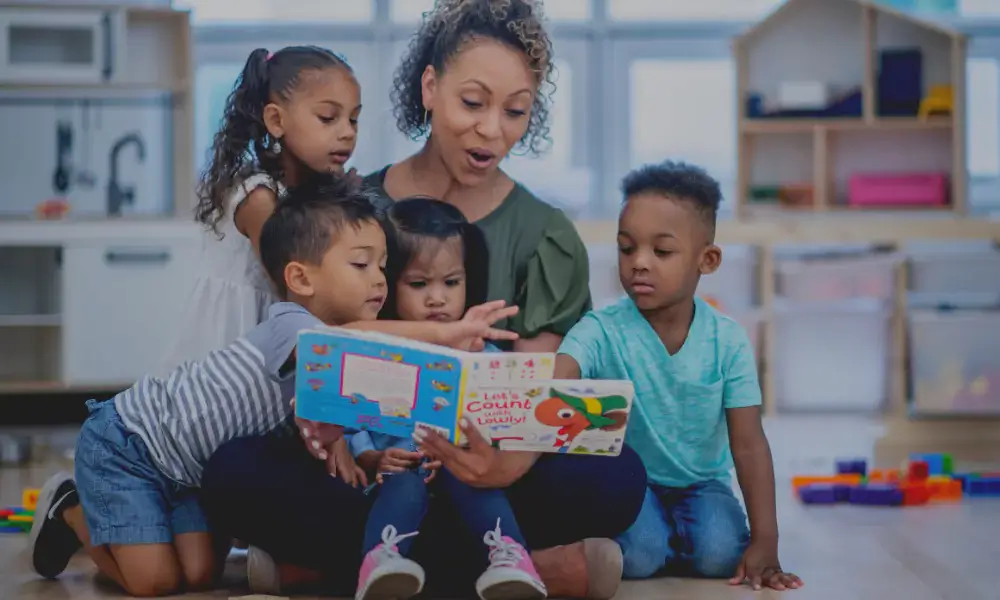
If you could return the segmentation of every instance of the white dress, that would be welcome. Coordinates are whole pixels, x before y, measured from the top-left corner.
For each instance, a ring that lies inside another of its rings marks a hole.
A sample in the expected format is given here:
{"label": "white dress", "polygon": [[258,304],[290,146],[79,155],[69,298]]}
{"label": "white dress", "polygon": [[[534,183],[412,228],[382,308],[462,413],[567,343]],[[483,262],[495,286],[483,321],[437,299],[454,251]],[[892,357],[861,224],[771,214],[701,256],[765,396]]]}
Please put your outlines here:
{"label": "white dress", "polygon": [[264,174],[255,174],[238,186],[227,202],[223,218],[219,224],[219,234],[211,230],[204,231],[196,281],[182,310],[181,323],[155,375],[164,376],[184,362],[202,359],[210,352],[224,347],[266,319],[268,307],[277,300],[270,281],[261,265],[249,239],[236,228],[234,217],[235,211],[250,192],[259,187],[268,187],[277,194],[284,192],[283,187]]}

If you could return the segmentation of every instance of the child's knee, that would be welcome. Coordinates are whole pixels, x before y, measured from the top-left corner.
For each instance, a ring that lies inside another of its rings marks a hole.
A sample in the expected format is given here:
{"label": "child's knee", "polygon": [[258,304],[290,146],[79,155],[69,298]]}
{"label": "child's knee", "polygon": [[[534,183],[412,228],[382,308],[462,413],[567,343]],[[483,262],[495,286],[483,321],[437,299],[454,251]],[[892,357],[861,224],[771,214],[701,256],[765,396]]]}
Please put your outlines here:
{"label": "child's knee", "polygon": [[631,527],[615,540],[621,545],[623,557],[623,577],[630,579],[641,579],[651,577],[661,570],[667,562],[671,552],[669,543],[670,531],[666,523],[659,501],[653,492],[647,491],[639,515]]}
{"label": "child's knee", "polygon": [[123,568],[121,572],[124,583],[125,590],[129,595],[137,597],[154,597],[174,595],[182,591],[182,576],[180,570],[176,564],[160,563],[149,563],[146,568],[139,570],[134,569],[129,573]]}
{"label": "child's knee", "polygon": [[696,540],[692,540],[691,565],[696,574],[710,578],[724,578],[731,577],[735,572],[741,560],[748,543],[748,535],[745,527],[731,526],[725,527],[723,523],[719,523],[717,527],[708,527],[703,530]]}

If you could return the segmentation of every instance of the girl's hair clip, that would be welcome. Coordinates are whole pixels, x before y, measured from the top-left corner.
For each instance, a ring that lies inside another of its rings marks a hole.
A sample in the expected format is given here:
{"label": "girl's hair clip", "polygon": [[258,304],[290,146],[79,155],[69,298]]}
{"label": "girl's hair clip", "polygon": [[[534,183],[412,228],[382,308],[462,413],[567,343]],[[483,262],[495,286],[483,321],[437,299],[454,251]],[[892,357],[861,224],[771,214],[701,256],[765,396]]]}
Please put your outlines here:
{"label": "girl's hair clip", "polygon": [[273,58],[274,54],[269,52],[266,58],[266,61],[270,61]]}

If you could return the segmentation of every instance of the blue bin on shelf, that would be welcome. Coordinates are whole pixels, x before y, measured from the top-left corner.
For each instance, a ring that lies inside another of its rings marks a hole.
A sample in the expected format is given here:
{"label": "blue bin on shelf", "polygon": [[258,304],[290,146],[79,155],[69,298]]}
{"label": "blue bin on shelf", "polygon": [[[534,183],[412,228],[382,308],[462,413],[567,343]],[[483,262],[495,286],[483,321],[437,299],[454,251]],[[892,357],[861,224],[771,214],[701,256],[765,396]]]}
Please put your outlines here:
{"label": "blue bin on shelf", "polygon": [[878,78],[878,114],[882,116],[917,116],[923,93],[923,74],[922,53],[919,48],[901,48],[881,51]]}

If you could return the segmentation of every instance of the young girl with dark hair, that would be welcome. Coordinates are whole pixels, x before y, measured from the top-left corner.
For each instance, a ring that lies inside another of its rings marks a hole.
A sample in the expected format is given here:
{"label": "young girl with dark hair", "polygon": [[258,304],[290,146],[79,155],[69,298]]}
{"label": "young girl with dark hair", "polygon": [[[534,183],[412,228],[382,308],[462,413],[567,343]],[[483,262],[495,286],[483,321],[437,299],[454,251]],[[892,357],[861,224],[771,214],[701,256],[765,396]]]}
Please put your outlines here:
{"label": "young girl with dark hair", "polygon": [[[462,319],[468,308],[485,302],[488,276],[488,253],[482,232],[453,207],[437,200],[421,197],[399,201],[388,210],[390,252],[387,267],[388,298],[380,317],[414,321],[454,322]],[[355,597],[359,600],[406,599],[422,591],[425,570],[406,555],[428,508],[428,484],[436,476],[439,463],[422,463],[424,456],[417,452],[415,440],[362,431],[352,437],[350,447],[357,462],[378,484],[377,495],[368,518],[363,545],[364,556]],[[544,598],[547,591],[534,567],[507,497],[503,489],[477,489],[461,482],[444,469],[433,487],[446,496],[471,533],[483,540],[483,559],[488,566],[476,582],[476,592],[485,600]]]}
{"label": "young girl with dark hair", "polygon": [[197,360],[241,336],[264,319],[269,306],[276,301],[270,281],[258,263],[258,241],[262,225],[273,210],[278,194],[312,172],[341,172],[356,147],[361,90],[348,63],[329,50],[312,46],[291,46],[270,54],[266,49],[253,50],[228,99],[221,126],[215,136],[210,159],[197,190],[196,218],[206,229],[198,275],[186,307],[181,326],[160,371],[167,372],[185,361]]}

